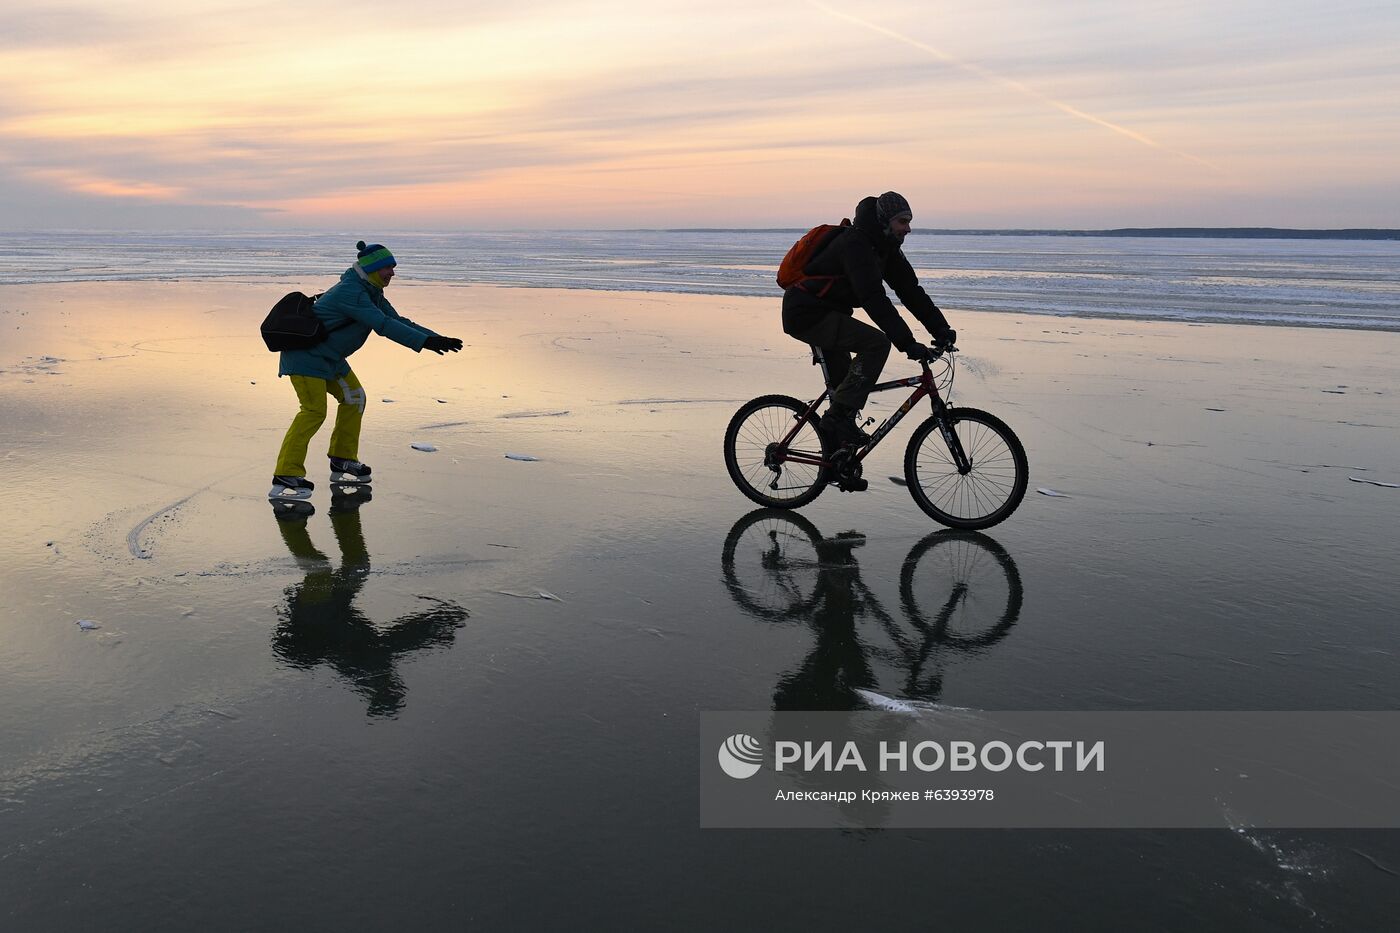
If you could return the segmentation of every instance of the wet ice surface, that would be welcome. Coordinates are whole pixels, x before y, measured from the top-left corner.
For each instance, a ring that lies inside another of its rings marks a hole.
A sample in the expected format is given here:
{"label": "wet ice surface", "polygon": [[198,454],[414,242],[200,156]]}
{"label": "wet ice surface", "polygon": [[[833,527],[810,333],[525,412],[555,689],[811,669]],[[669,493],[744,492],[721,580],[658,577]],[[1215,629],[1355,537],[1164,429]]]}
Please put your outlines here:
{"label": "wet ice surface", "polygon": [[[1029,495],[1013,518],[983,537],[940,534],[894,483],[855,496],[831,490],[798,514],[756,513],[724,475],[719,438],[738,401],[766,392],[815,393],[814,368],[778,327],[776,301],[420,286],[395,280],[397,307],[471,345],[455,356],[416,355],[376,338],[354,360],[371,397],[361,453],[377,477],[370,495],[338,495],[325,480],[324,432],[312,446],[313,515],[277,515],[263,496],[294,395],[255,335],[259,309],[299,282],[11,287],[0,310],[0,448],[8,530],[0,550],[0,927],[68,930],[97,915],[124,929],[366,928],[561,925],[586,914],[634,924],[674,915],[702,925],[909,925],[934,915],[950,926],[1037,926],[1049,910],[1096,928],[1377,928],[1394,917],[1400,848],[1393,833],[1263,833],[1222,823],[1220,832],[699,832],[696,713],[706,709],[867,709],[872,702],[992,709],[1397,709],[1394,492],[1348,479],[1395,480],[1397,336],[963,314],[957,401],[1002,415],[1027,444],[1032,486],[1072,492],[1072,503]],[[869,476],[900,474],[908,420],[873,454]],[[958,583],[971,595],[941,627],[927,621]],[[409,449],[428,425],[440,452],[428,458]],[[903,398],[879,395],[868,413],[883,417]],[[522,466],[500,452],[527,451],[539,461]]]}

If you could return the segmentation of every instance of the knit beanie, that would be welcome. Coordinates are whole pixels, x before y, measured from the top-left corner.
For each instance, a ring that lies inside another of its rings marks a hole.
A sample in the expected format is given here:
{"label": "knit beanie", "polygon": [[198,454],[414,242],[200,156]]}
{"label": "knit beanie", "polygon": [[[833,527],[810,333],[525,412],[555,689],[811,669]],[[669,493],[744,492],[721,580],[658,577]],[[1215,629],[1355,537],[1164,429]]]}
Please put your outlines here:
{"label": "knit beanie", "polygon": [[372,273],[387,267],[397,266],[396,260],[389,250],[384,246],[377,244],[366,245],[365,241],[360,241],[356,244],[358,251],[358,265],[363,272],[367,274]]}
{"label": "knit beanie", "polygon": [[876,206],[878,222],[882,228],[887,228],[892,220],[902,214],[909,214],[912,218],[912,211],[908,202],[902,195],[889,190],[878,197]]}

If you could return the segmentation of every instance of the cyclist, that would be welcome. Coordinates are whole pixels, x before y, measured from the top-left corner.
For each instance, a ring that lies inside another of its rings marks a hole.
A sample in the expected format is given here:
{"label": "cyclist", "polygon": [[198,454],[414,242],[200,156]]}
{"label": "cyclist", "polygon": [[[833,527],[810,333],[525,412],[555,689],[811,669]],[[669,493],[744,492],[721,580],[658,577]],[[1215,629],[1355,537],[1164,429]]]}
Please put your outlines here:
{"label": "cyclist", "polygon": [[[933,355],[929,347],[917,341],[886,294],[883,283],[888,283],[904,305],[930,333],[939,347],[949,347],[956,341],[956,333],[920,284],[900,246],[911,229],[912,211],[905,197],[890,190],[877,197],[864,197],[857,205],[853,223],[834,235],[802,270],[807,278],[785,291],[782,309],[784,333],[820,349],[827,363],[832,392],[830,407],[820,420],[821,429],[839,445],[867,443],[869,438],[854,421],[880,374],[892,344],[912,360],[929,360]],[[854,306],[861,306],[880,329],[853,319]]]}

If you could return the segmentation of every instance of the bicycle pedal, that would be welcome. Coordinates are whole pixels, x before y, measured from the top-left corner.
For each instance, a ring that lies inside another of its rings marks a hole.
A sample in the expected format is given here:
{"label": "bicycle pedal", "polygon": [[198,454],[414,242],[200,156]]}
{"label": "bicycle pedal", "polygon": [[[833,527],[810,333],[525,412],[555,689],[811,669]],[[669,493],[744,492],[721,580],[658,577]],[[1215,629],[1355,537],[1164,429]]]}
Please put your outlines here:
{"label": "bicycle pedal", "polygon": [[867,491],[869,487],[869,482],[862,478],[838,482],[838,487],[841,491],[848,492],[860,492]]}

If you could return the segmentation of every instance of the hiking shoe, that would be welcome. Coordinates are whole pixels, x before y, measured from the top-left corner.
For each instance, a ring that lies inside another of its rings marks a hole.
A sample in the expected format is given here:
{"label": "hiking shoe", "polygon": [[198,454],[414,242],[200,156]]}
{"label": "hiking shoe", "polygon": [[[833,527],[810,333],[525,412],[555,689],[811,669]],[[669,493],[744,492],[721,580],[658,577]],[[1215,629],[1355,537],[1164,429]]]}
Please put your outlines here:
{"label": "hiking shoe", "polygon": [[290,501],[310,499],[315,485],[304,477],[274,475],[272,482],[272,487],[268,494],[270,500]]}
{"label": "hiking shoe", "polygon": [[838,447],[847,445],[860,446],[869,442],[870,437],[856,425],[854,412],[848,415],[828,410],[819,421],[819,430]]}
{"label": "hiking shoe", "polygon": [[356,460],[344,459],[330,456],[331,482],[348,485],[361,484],[367,484],[371,482],[371,468],[367,465]]}

